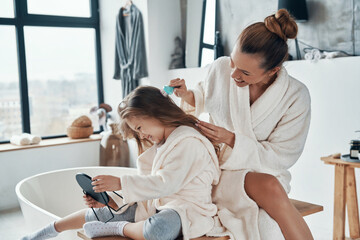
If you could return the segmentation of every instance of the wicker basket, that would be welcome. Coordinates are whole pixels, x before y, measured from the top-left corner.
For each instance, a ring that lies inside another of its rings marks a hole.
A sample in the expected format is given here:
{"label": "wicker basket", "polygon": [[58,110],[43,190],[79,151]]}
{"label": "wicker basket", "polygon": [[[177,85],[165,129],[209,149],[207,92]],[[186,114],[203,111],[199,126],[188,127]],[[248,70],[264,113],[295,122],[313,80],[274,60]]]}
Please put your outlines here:
{"label": "wicker basket", "polygon": [[93,128],[92,126],[86,127],[75,127],[71,126],[67,128],[67,134],[70,138],[75,139],[84,138],[88,138],[92,133],[93,135]]}
{"label": "wicker basket", "polygon": [[92,123],[89,117],[88,117],[84,115],[79,117],[73,121],[71,126],[76,127],[89,127],[93,124]]}

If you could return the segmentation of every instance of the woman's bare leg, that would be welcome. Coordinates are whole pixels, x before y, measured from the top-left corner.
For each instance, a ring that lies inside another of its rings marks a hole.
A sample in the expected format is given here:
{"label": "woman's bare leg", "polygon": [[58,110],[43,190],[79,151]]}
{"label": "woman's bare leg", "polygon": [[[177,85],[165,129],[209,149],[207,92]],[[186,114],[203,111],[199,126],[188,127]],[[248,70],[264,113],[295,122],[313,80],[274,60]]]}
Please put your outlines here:
{"label": "woman's bare leg", "polygon": [[56,221],[54,226],[57,232],[61,232],[67,230],[82,228],[85,222],[85,214],[87,210],[88,209],[84,209],[77,212],[71,214],[61,219]]}
{"label": "woman's bare leg", "polygon": [[259,207],[263,208],[278,224],[285,238],[285,239],[298,240],[308,240],[313,239],[311,232],[303,218],[290,201],[286,193],[278,180],[273,176],[268,174],[249,172],[245,178],[245,190],[248,196],[257,203]]}
{"label": "woman's bare leg", "polygon": [[130,238],[132,239],[145,240],[143,233],[143,229],[144,221],[140,221],[135,223],[130,223],[126,224],[123,231],[125,236]]}

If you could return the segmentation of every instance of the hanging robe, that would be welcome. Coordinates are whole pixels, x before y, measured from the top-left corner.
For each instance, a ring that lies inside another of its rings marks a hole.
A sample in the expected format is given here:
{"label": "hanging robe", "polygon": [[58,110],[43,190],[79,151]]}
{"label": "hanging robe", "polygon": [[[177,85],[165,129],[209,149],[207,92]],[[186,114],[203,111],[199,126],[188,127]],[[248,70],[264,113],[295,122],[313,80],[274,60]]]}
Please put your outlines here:
{"label": "hanging robe", "polygon": [[[144,33],[142,15],[138,8],[133,3],[127,12],[126,8],[121,8],[117,17],[116,23],[115,56],[115,72],[113,78],[121,80],[123,98],[127,95],[139,85],[139,79],[148,76]],[[127,16],[123,16],[125,11],[126,11]]]}
{"label": "hanging robe", "polygon": [[[250,106],[249,87],[237,87],[231,76],[230,57],[221,57],[211,65],[206,79],[198,84],[197,88],[193,90],[195,101],[195,108],[183,101],[180,106],[186,111],[198,116],[204,111],[210,114],[210,122],[235,133],[235,143],[233,148],[224,145],[220,154],[219,161],[222,172],[220,181],[213,192],[213,200],[219,208],[218,215],[222,225],[231,233],[233,239],[284,239],[278,224],[263,210],[259,208],[255,202],[247,196],[244,186],[245,176],[250,171],[270,174],[276,177],[282,185],[287,193],[290,191],[290,184],[291,176],[288,170],[299,158],[303,150],[310,123],[310,95],[305,85],[288,75],[286,69],[282,67],[275,82]],[[220,233],[213,233],[214,237]]]}

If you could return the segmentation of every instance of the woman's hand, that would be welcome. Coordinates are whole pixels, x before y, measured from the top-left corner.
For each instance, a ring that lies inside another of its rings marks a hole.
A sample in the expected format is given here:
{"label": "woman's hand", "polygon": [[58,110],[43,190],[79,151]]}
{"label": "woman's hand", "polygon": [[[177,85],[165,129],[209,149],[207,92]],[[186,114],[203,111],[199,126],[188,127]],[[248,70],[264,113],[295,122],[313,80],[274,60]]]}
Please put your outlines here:
{"label": "woman's hand", "polygon": [[90,183],[94,186],[93,189],[96,192],[112,191],[116,191],[121,190],[121,183],[120,178],[114,176],[108,175],[99,175],[94,177],[93,176],[92,181],[94,182]]}
{"label": "woman's hand", "polygon": [[235,134],[229,131],[224,128],[208,123],[201,121],[197,124],[197,125],[207,138],[209,138],[213,143],[217,144],[224,143],[231,147],[232,148],[234,147],[235,139]]}
{"label": "woman's hand", "polygon": [[178,97],[182,98],[183,100],[192,106],[195,107],[195,100],[193,92],[188,90],[186,86],[185,81],[186,80],[178,78],[170,81],[169,86],[171,87],[175,87],[174,92],[174,94]]}
{"label": "woman's hand", "polygon": [[177,78],[172,80],[171,80],[169,84],[170,87],[175,87],[174,92],[174,94],[178,97],[182,98],[186,96],[188,93],[187,86],[186,88],[185,80],[183,79]]}
{"label": "woman's hand", "polygon": [[86,205],[91,208],[91,207],[94,208],[99,208],[107,206],[95,200],[90,196],[88,195],[84,195],[83,197]]}

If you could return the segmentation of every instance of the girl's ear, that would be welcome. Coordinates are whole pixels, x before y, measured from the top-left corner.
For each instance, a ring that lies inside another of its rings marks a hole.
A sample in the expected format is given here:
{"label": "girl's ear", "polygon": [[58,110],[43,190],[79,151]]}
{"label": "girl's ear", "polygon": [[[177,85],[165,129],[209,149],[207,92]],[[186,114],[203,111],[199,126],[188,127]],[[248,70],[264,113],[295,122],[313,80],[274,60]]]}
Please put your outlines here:
{"label": "girl's ear", "polygon": [[276,67],[270,70],[269,71],[269,77],[271,77],[275,74],[280,70],[280,67]]}

